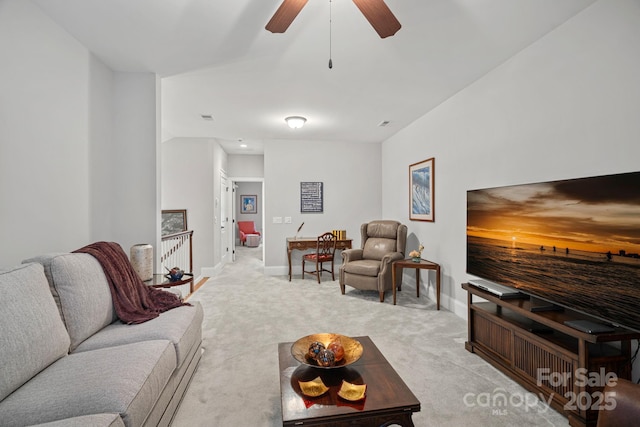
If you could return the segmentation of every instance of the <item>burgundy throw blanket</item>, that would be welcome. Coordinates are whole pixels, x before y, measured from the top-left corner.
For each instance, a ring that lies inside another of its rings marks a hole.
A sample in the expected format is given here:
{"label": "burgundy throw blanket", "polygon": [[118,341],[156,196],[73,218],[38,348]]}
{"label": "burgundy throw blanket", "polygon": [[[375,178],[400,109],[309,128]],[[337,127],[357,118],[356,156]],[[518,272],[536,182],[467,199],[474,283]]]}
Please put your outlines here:
{"label": "burgundy throw blanket", "polygon": [[112,242],[97,242],[74,251],[74,253],[88,253],[97,259],[101,265],[107,278],[117,316],[123,322],[129,324],[139,324],[159,316],[160,313],[183,305],[192,305],[181,301],[177,295],[144,284],[132,266],[126,254],[118,243]]}

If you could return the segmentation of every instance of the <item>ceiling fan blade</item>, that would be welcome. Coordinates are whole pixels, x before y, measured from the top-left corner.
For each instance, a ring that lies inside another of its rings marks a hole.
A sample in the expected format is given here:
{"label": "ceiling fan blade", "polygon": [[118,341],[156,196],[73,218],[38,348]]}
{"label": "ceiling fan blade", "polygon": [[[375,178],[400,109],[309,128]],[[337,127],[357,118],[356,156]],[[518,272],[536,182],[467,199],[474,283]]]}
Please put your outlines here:
{"label": "ceiling fan blade", "polygon": [[381,38],[385,38],[389,36],[393,36],[402,26],[383,0],[353,0],[353,1]]}
{"label": "ceiling fan blade", "polygon": [[306,4],[308,0],[284,0],[272,17],[265,27],[269,31],[273,33],[284,33],[302,9]]}

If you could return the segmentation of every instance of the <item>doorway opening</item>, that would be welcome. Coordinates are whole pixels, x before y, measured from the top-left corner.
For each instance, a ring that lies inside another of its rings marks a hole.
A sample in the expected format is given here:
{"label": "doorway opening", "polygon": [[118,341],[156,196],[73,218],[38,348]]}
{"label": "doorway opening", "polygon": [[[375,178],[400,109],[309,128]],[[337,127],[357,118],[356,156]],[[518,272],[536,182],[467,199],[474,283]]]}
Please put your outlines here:
{"label": "doorway opening", "polygon": [[[250,257],[259,260],[261,265],[264,265],[265,218],[264,213],[264,182],[263,178],[231,178],[233,190],[233,212],[232,212],[234,235],[233,250],[233,259],[244,257]],[[238,224],[240,221],[247,222],[252,222],[255,229],[259,234],[245,235],[244,241],[242,241]]]}

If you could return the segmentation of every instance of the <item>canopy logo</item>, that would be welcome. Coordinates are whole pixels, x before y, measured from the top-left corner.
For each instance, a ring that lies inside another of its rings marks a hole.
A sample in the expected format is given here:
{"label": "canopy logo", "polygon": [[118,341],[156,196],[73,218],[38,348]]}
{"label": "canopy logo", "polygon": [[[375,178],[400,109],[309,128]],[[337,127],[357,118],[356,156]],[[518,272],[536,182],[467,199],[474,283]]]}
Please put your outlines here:
{"label": "canopy logo", "polygon": [[490,408],[493,415],[499,415],[503,416],[509,414],[509,408],[524,408],[525,412],[536,410],[539,413],[544,413],[548,410],[552,400],[552,396],[547,400],[544,399],[544,395],[541,393],[537,395],[533,393],[522,393],[518,392],[509,394],[504,388],[495,388],[492,392],[472,393],[466,393],[462,399],[466,407],[475,407]]}

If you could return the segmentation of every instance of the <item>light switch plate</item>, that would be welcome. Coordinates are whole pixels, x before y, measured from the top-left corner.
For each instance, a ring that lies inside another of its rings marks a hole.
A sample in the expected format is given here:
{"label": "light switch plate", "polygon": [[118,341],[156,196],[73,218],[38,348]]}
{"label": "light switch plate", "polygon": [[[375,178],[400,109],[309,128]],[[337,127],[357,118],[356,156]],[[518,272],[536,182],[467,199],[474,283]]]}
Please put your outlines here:
{"label": "light switch plate", "polygon": [[288,224],[292,223],[292,217],[285,217],[284,220],[285,223]]}
{"label": "light switch plate", "polygon": [[273,217],[273,223],[276,224],[281,224],[282,222],[282,217]]}

